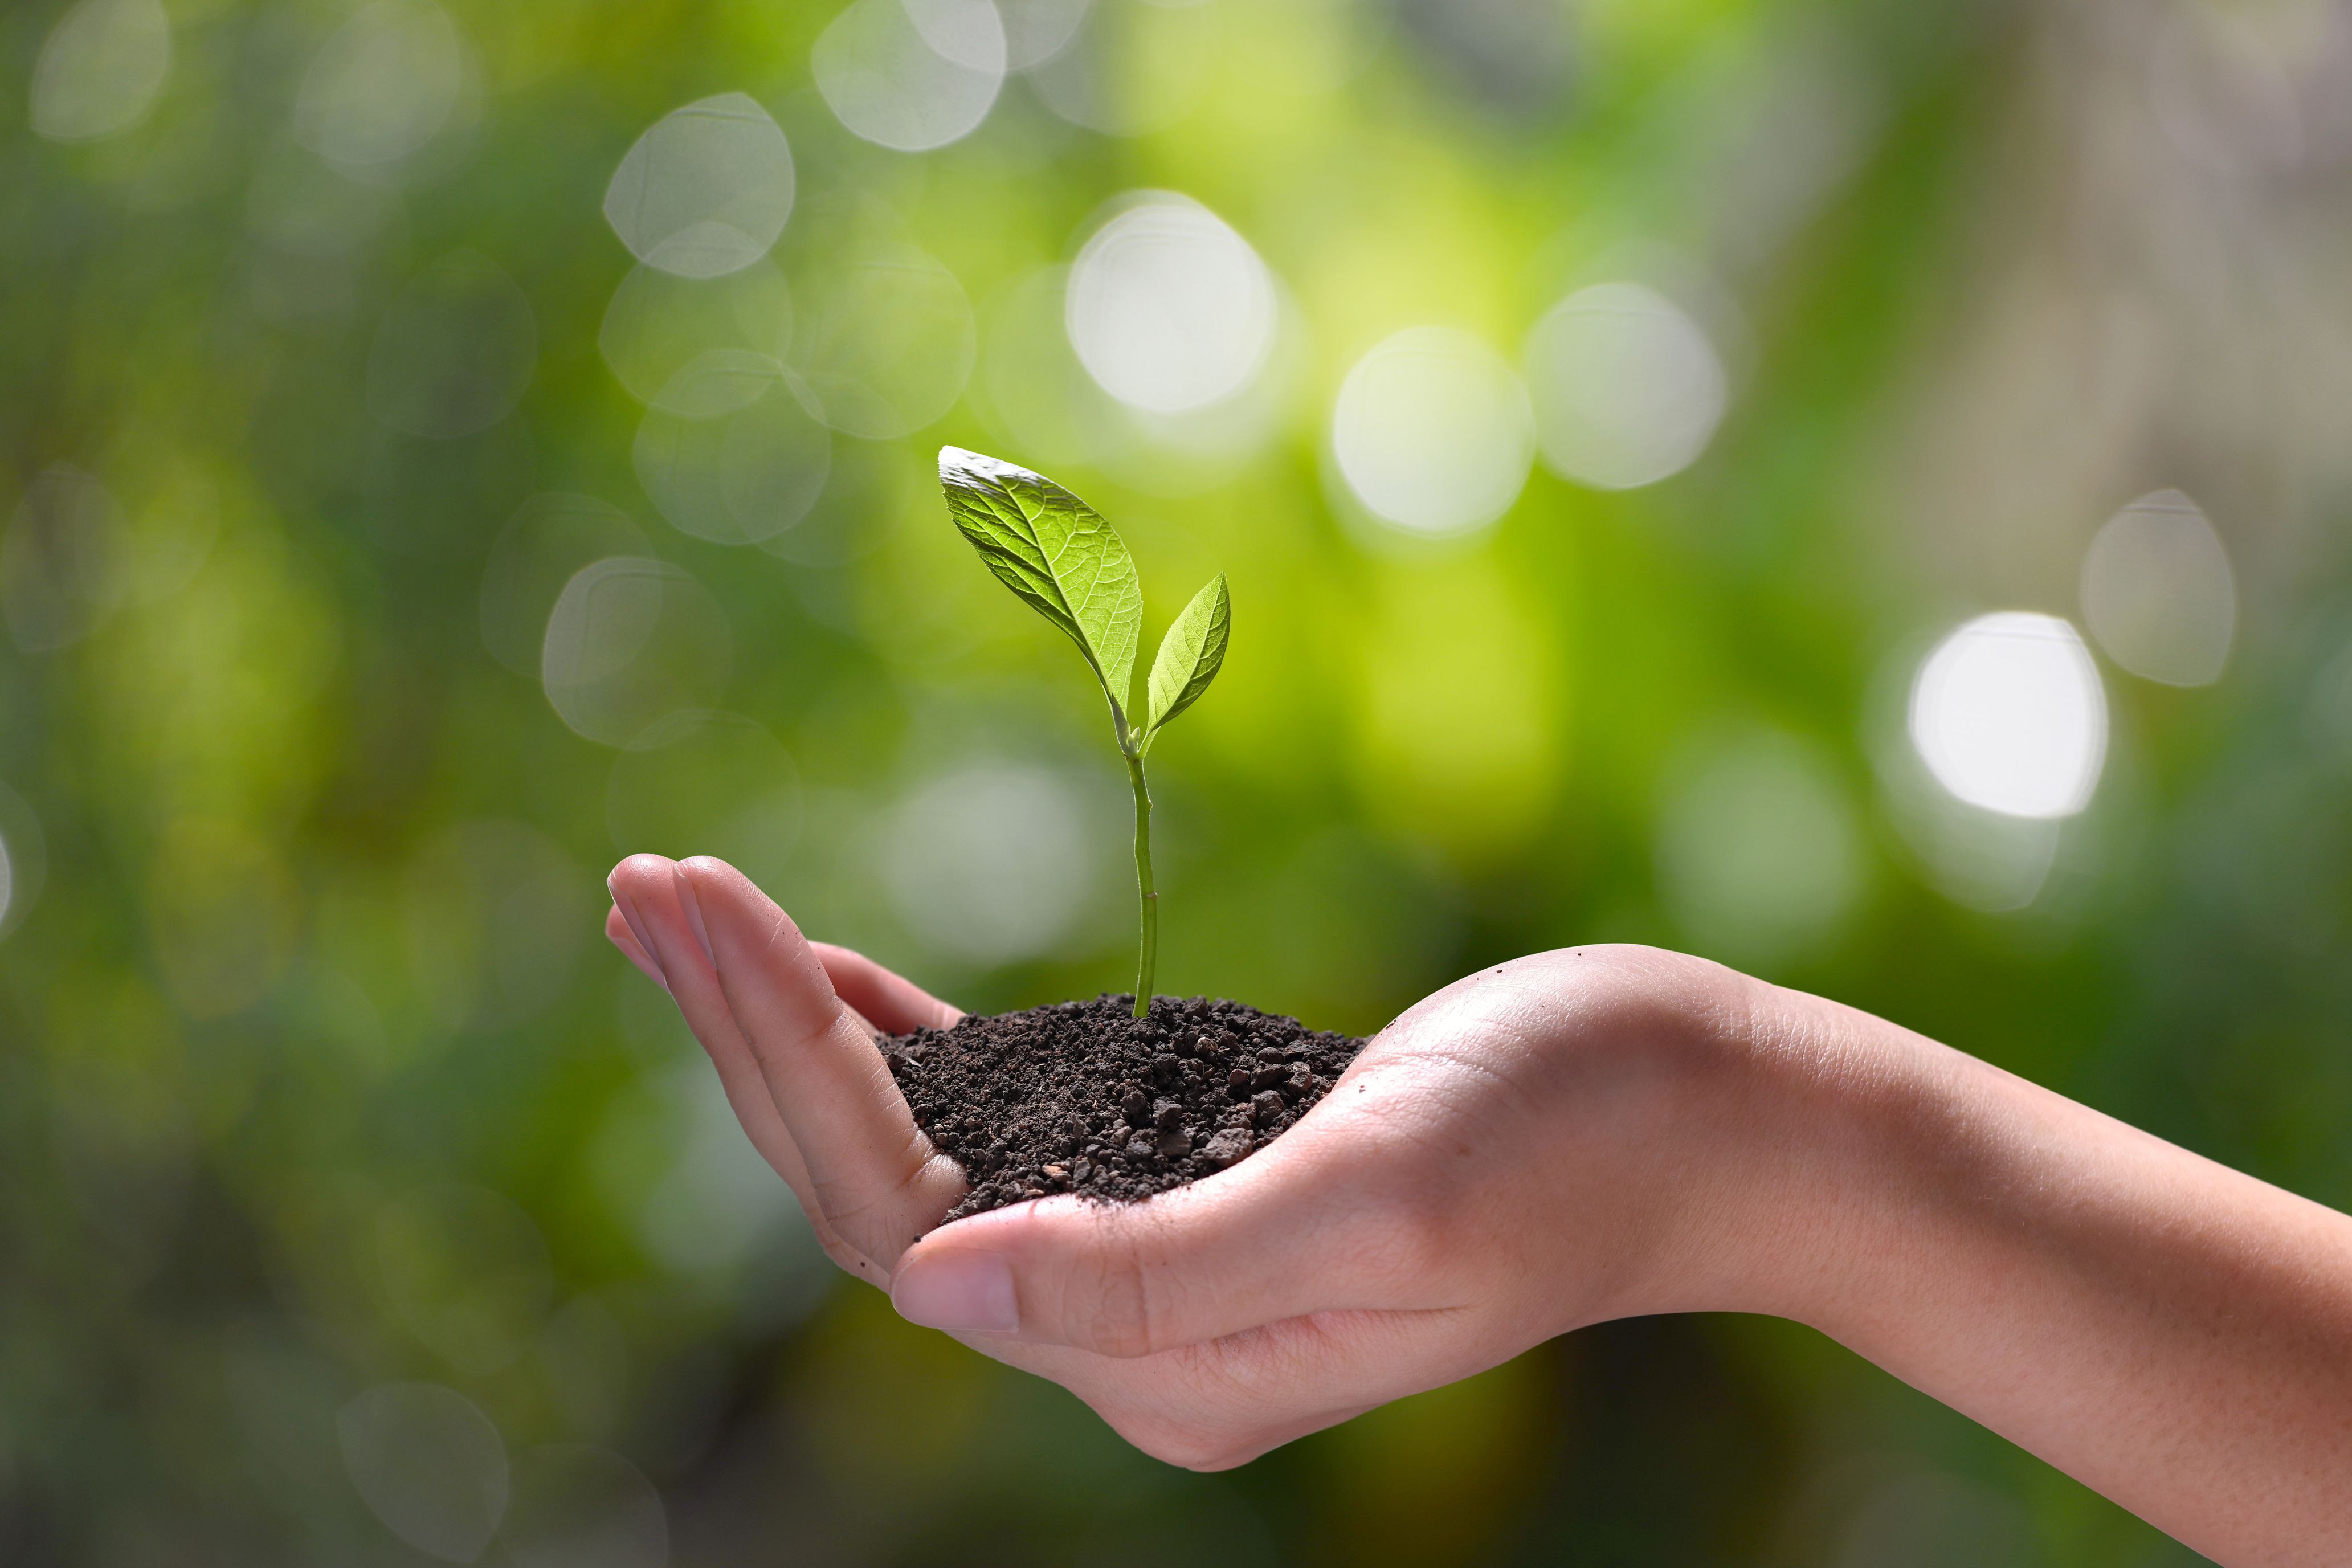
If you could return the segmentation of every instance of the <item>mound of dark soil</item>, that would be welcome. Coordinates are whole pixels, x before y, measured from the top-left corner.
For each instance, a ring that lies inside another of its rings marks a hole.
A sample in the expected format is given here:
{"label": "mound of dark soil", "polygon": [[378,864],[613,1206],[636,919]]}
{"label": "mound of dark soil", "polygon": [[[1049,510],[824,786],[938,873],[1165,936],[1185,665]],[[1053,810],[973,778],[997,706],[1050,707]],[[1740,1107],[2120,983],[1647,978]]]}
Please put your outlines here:
{"label": "mound of dark soil", "polygon": [[949,1030],[923,1029],[881,1041],[887,1060],[919,1123],[939,1148],[963,1166],[972,1190],[947,1216],[950,1220],[1053,1193],[1071,1192],[1105,1201],[1136,1201],[1227,1168],[1287,1129],[1327,1092],[1363,1043],[1228,1001],[1155,997],[1145,1019],[1131,1017],[1132,994],[1105,996],[992,1016],[968,1016]]}

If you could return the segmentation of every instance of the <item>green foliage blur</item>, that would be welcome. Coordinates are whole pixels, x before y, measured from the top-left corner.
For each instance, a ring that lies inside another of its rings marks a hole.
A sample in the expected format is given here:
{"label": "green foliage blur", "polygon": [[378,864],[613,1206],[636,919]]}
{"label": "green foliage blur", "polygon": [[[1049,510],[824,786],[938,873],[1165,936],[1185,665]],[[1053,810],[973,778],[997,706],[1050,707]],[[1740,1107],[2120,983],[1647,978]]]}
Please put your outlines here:
{"label": "green foliage blur", "polygon": [[[624,851],[728,855],[819,935],[856,945],[972,1009],[1118,989],[1132,950],[1119,770],[1060,638],[989,582],[942,512],[931,454],[950,442],[1040,466],[1113,519],[1157,595],[1229,573],[1241,630],[1217,692],[1156,756],[1164,992],[1220,994],[1360,1033],[1474,966],[1545,946],[1621,939],[1684,947],[1872,1009],[2324,1203],[2352,1205],[2352,16],[2339,2],[2048,0],[22,0],[0,24],[0,1560],[28,1563],[1910,1563],[2149,1565],[2194,1561],[2147,1527],[1801,1329],[1747,1319],[1607,1324],[1213,1478],[1140,1458],[1066,1396],[898,1321],[877,1292],[833,1276],[660,994],[602,942],[603,872]],[[2137,676],[2128,626],[2091,621],[2105,728],[2087,810],[2053,821],[1963,808],[1921,768],[1906,693],[1937,639],[1981,612],[2031,610],[2084,625],[2085,549],[2127,502],[2171,488],[2193,497],[2228,552],[2226,662],[2206,685]],[[1264,259],[1234,272],[1265,339],[1242,387],[1160,408],[1108,396],[1064,330],[1066,269],[1141,191],[1197,202]],[[1562,405],[1536,326],[1580,289],[1628,282],[1704,345],[1668,416],[1721,383],[1696,460],[1644,483],[1574,438],[1649,395],[1638,376]],[[698,125],[773,176],[770,116],[791,150],[789,216],[774,177],[669,251],[670,211],[699,212],[648,128],[712,98]],[[1443,362],[1501,414],[1413,440],[1471,402],[1381,404],[1368,353],[1409,328],[1444,329],[1379,366]]]}

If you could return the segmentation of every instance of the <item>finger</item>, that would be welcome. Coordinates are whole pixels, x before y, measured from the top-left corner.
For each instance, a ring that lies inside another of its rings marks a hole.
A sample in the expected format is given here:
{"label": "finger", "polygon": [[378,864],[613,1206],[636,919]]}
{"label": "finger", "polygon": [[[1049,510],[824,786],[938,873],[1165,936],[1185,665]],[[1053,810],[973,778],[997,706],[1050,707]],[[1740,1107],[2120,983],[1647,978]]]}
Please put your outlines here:
{"label": "finger", "polygon": [[793,1191],[825,1249],[839,1266],[878,1285],[887,1281],[887,1270],[842,1238],[826,1219],[802,1156],[772,1100],[758,1064],[729,1010],[713,969],[703,961],[677,898],[672,862],[659,856],[639,855],[623,861],[607,879],[624,931],[677,1003],[682,1016],[711,1060],[728,1100],[749,1140]]}
{"label": "finger", "polygon": [[669,990],[668,983],[656,962],[628,927],[627,918],[616,902],[609,911],[605,923],[605,935],[632,963],[666,991]]}
{"label": "finger", "polygon": [[739,871],[714,858],[695,858],[673,868],[677,898],[707,962],[714,966],[726,1001],[808,1170],[813,1190],[833,1227],[867,1256],[890,1268],[915,1238],[932,1227],[966,1189],[961,1168],[936,1152],[917,1125],[868,1029],[835,992],[819,958],[789,917]]}
{"label": "finger", "polygon": [[1013,1335],[1031,1343],[1065,1345],[1110,1357],[1148,1356],[1316,1312],[1442,1310],[1452,1307],[1443,1194],[1405,1190],[1396,1150],[1383,1161],[1377,1114],[1328,1101],[1277,1142],[1228,1171],[1139,1204],[1112,1205],[1060,1196],[980,1215],[929,1235],[902,1259],[893,1280],[893,1305],[910,1321],[952,1331]]}
{"label": "finger", "polygon": [[964,1016],[961,1011],[858,952],[829,943],[810,943],[839,997],[886,1033],[907,1034],[919,1027],[950,1028]]}

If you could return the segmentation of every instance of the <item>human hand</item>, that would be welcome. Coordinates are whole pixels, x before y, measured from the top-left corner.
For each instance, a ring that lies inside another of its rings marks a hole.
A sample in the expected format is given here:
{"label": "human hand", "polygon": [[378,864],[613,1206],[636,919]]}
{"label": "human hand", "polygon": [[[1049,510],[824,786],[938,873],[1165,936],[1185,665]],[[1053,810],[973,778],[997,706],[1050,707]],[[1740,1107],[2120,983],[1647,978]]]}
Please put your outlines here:
{"label": "human hand", "polygon": [[1561,950],[1482,971],[1434,994],[1379,1033],[1321,1102],[1281,1137],[1226,1171],[1131,1205],[1056,1195],[938,1226],[966,1184],[919,1130],[874,1042],[874,1031],[952,1024],[956,1010],[853,952],[807,942],[782,910],[721,861],[633,857],[614,871],[609,935],[671,992],[715,1063],[745,1130],[796,1194],[835,1260],[889,1291],[901,1314],[1071,1389],[1138,1447],[1191,1468],[1221,1468],[1391,1399],[1471,1374],[1556,1333],[1614,1316],[1710,1309],[1770,1313],[1809,1323],[2222,1562],[2320,1567],[2352,1556],[2352,1219],[2229,1170],[1883,1020],[1675,954],[1623,946]]}
{"label": "human hand", "polygon": [[1230,1170],[1132,1206],[1053,1196],[933,1228],[965,1190],[961,1172],[929,1147],[873,1043],[874,1033],[953,1023],[957,1011],[847,950],[808,943],[782,910],[721,861],[635,856],[614,871],[608,935],[672,994],[711,1057],[747,1133],[793,1190],[835,1262],[889,1290],[902,1314],[1069,1388],[1146,1452],[1194,1468],[1222,1468],[1390,1400],[1480,1371],[1564,1330],[1605,1317],[1719,1303],[1768,1244],[1746,1221],[1757,1183],[1739,1168],[1738,1102],[1706,1089],[1735,1059],[1755,984],[1705,962],[1640,949],[1591,949],[1542,955],[1480,973],[1436,994],[1380,1034],[1322,1102],[1281,1138]]}

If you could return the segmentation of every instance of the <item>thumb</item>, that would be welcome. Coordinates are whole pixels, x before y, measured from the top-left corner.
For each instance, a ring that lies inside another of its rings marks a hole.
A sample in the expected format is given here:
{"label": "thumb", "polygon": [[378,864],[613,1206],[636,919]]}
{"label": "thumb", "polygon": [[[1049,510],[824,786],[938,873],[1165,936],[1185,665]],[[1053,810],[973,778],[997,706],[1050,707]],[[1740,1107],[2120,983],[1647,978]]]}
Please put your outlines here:
{"label": "thumb", "polygon": [[1267,1148],[1227,1171],[1138,1204],[1114,1205],[1063,1194],[976,1215],[930,1233],[903,1257],[893,1275],[892,1300],[901,1315],[917,1323],[958,1332],[1003,1335],[1118,1357],[1145,1356],[1313,1312],[1347,1310],[1414,1310],[1443,1306],[1442,1226],[1428,1222],[1435,1205],[1400,1202],[1395,1180],[1381,1176],[1350,1118],[1304,1121]]}

